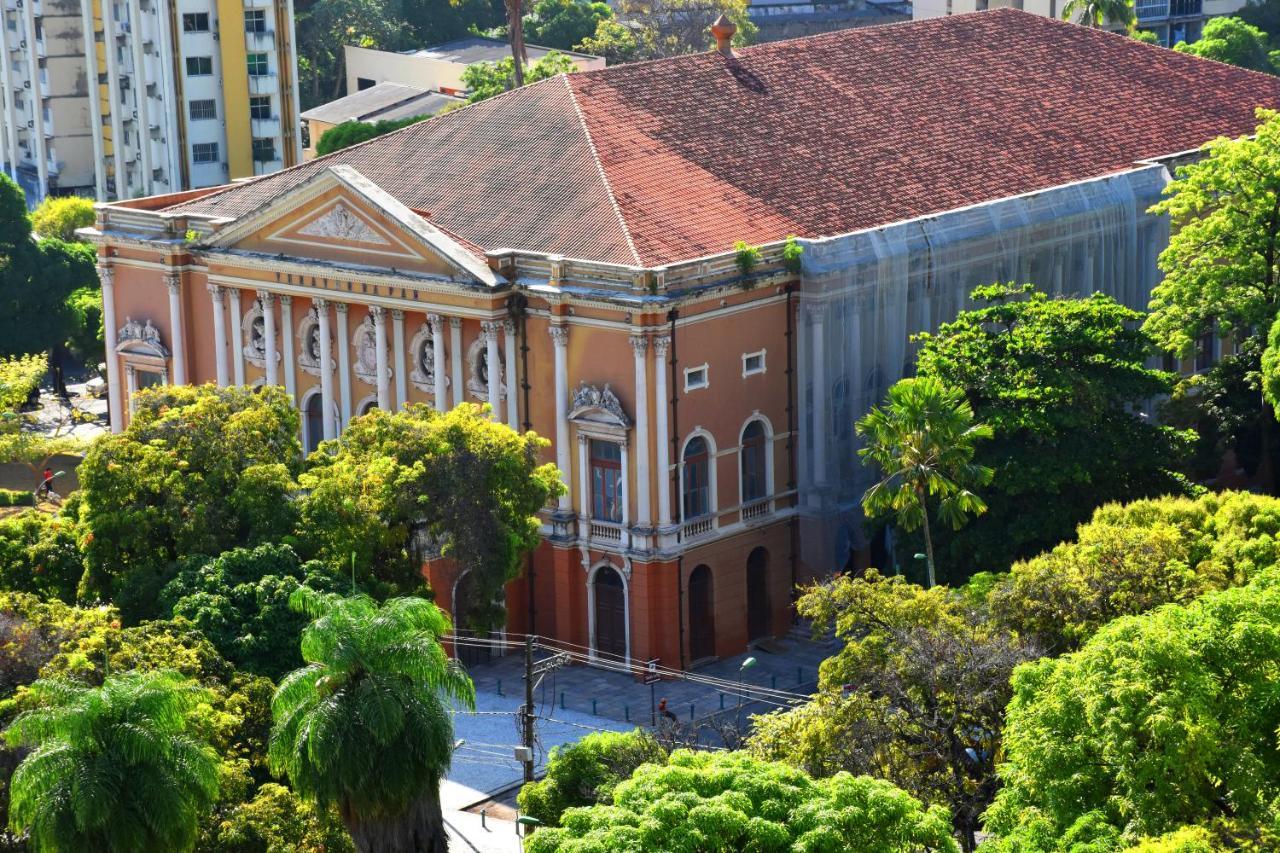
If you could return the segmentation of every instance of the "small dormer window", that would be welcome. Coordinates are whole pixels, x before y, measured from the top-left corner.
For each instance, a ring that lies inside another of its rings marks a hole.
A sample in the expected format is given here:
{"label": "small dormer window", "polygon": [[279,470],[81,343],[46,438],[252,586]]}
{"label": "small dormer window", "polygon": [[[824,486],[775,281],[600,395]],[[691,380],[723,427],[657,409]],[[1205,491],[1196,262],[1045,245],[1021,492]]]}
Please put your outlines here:
{"label": "small dormer window", "polygon": [[685,369],[685,391],[687,392],[708,387],[709,383],[709,369],[707,364],[701,366]]}
{"label": "small dormer window", "polygon": [[763,374],[766,370],[766,353],[764,349],[756,352],[742,354],[743,366],[743,376],[745,377],[757,374]]}

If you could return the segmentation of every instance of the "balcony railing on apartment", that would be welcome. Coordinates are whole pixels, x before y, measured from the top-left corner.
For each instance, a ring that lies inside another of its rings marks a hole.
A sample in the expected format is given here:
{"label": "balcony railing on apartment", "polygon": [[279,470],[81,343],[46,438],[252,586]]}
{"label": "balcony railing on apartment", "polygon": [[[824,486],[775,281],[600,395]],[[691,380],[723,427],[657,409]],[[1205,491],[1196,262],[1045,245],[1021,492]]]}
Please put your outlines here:
{"label": "balcony railing on apartment", "polygon": [[251,49],[267,48],[273,47],[275,42],[275,32],[272,28],[260,31],[250,30],[246,30],[246,37],[248,45]]}
{"label": "balcony railing on apartment", "polygon": [[275,137],[280,135],[280,120],[278,116],[272,116],[264,118],[251,118],[252,135],[257,138],[270,137]]}
{"label": "balcony railing on apartment", "polygon": [[1203,14],[1203,0],[1139,0],[1135,5],[1136,16],[1139,21],[1148,21],[1174,17],[1195,17]]}
{"label": "balcony railing on apartment", "polygon": [[268,74],[260,75],[249,75],[249,88],[250,94],[255,95],[273,94],[277,91],[278,85],[278,81],[275,72],[269,72]]}

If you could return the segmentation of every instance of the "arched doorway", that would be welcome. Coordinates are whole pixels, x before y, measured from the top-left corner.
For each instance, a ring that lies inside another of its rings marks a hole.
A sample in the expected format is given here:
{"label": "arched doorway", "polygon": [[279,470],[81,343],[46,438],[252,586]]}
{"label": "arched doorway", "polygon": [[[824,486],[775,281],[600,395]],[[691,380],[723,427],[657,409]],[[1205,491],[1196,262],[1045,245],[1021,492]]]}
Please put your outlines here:
{"label": "arched doorway", "polygon": [[314,393],[307,400],[305,407],[304,433],[303,438],[305,451],[309,453],[314,452],[323,438],[323,399],[321,393]]}
{"label": "arched doorway", "polygon": [[621,576],[613,567],[605,565],[598,568],[592,580],[594,625],[595,629],[594,646],[597,654],[620,658],[625,658],[627,654],[626,613],[626,598],[625,587]]}
{"label": "arched doorway", "polygon": [[758,547],[751,552],[748,558],[746,570],[747,626],[748,642],[765,638],[771,635],[768,577],[768,566],[769,556],[766,548]]}
{"label": "arched doorway", "polygon": [[[452,613],[455,634],[465,638],[488,638],[494,635],[487,632],[476,632],[467,628],[467,610],[476,593],[468,571],[463,573],[454,584]],[[489,662],[492,657],[492,648],[487,644],[469,643],[465,642],[455,644],[455,653],[458,660],[466,667]]]}
{"label": "arched doorway", "polygon": [[694,661],[715,656],[715,633],[713,603],[713,587],[711,571],[707,565],[698,565],[690,574],[688,584],[688,604],[690,635],[690,659]]}

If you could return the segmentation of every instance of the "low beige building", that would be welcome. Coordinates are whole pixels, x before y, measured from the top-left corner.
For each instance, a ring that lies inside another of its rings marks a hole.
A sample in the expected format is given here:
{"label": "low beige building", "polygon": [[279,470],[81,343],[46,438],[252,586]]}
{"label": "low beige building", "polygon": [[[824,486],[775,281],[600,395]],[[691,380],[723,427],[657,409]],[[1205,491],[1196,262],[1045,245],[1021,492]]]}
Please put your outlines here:
{"label": "low beige building", "polygon": [[[510,46],[506,41],[478,36],[469,36],[464,38],[427,48],[403,52],[391,52],[348,45],[344,47],[348,93],[354,93],[384,82],[396,82],[432,91],[461,95],[467,89],[460,76],[469,65],[481,62],[497,62],[510,56]],[[605,58],[570,51],[556,51],[571,58],[580,71],[602,69],[606,64]],[[529,63],[535,63],[554,49],[534,45],[525,45]]]}
{"label": "low beige building", "polygon": [[384,82],[311,109],[301,114],[304,142],[304,159],[309,160],[316,156],[316,146],[325,132],[344,122],[357,121],[373,124],[379,122],[434,115],[449,106],[465,103],[463,98],[392,82]]}

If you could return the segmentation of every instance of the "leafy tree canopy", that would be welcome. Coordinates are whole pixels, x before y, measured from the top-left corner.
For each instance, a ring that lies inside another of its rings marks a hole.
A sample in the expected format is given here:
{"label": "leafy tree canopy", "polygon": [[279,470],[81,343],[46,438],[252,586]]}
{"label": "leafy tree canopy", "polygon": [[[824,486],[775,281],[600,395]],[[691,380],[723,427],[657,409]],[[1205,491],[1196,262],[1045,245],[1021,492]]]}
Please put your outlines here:
{"label": "leafy tree canopy", "polygon": [[35,848],[47,850],[181,851],[193,848],[200,817],[212,804],[218,789],[217,756],[207,743],[192,735],[188,718],[204,698],[201,688],[173,671],[113,674],[99,687],[42,679],[33,684],[30,692],[38,707],[21,714],[4,732],[9,744],[34,747],[13,775],[11,786],[10,827],[28,831]]}
{"label": "leafy tree canopy", "polygon": [[524,33],[527,42],[560,50],[573,50],[577,44],[596,33],[599,22],[613,19],[613,11],[607,3],[584,0],[540,0],[532,5],[533,14],[524,18]]}
{"label": "leafy tree canopy", "polygon": [[57,600],[44,600],[33,593],[0,591],[0,700],[10,699],[18,688],[35,680],[44,666],[57,655],[61,646],[97,629],[105,628],[118,619],[118,614],[110,607],[88,608],[73,607]]}
{"label": "leafy tree canopy", "polygon": [[999,746],[1005,706],[1010,695],[1009,678],[1016,664],[1036,658],[1040,650],[986,619],[982,612],[945,587],[924,588],[869,571],[865,578],[840,577],[829,583],[808,588],[798,602],[798,612],[819,626],[834,624],[836,633],[847,645],[822,663],[817,698],[794,709],[755,717],[756,728],[748,747],[756,755],[794,764],[819,777],[843,771],[883,777],[928,804],[948,806],[966,850],[972,848],[980,814],[991,801],[996,785],[994,764]]}
{"label": "leafy tree canopy", "polygon": [[986,828],[1001,838],[994,851],[1059,850],[1050,840],[1072,835],[1097,844],[1111,837],[1131,842],[1190,826],[1206,826],[1232,839],[1232,848],[1248,840],[1269,850],[1277,839],[1262,840],[1274,820],[1273,804],[1280,793],[1280,754],[1275,745],[1280,718],[1280,687],[1273,668],[1280,651],[1280,573],[1265,571],[1248,586],[1210,593],[1188,604],[1166,606],[1145,614],[1121,618],[1100,629],[1077,653],[1027,664],[1015,671],[1000,773],[1004,785],[986,816]]}
{"label": "leafy tree canopy", "polygon": [[540,781],[526,784],[519,793],[518,800],[521,811],[548,826],[558,826],[562,815],[567,808],[613,803],[613,790],[619,783],[629,778],[640,765],[648,763],[665,764],[668,753],[649,732],[637,729],[626,733],[604,732],[591,733],[576,743],[552,749],[544,778]]}
{"label": "leafy tree canopy", "polygon": [[1278,68],[1272,63],[1268,36],[1266,32],[1236,17],[1214,17],[1205,22],[1201,37],[1193,42],[1184,42],[1176,45],[1173,50],[1266,73],[1277,73]]}
{"label": "leafy tree canopy", "polygon": [[81,521],[85,532],[86,597],[97,595],[115,602],[129,623],[161,615],[156,596],[177,571],[178,560],[194,555],[216,555],[240,545],[276,540],[294,531],[294,508],[289,498],[301,456],[297,412],[283,388],[160,386],[135,394],[132,421],[123,432],[96,440],[78,471],[82,487]]}
{"label": "leafy tree canopy", "polygon": [[591,851],[751,850],[770,851],[835,851],[855,849],[872,853],[907,853],[911,851],[956,851],[945,808],[925,808],[914,798],[884,781],[842,773],[816,781],[802,771],[737,753],[712,753],[677,750],[666,765],[644,764],[614,791],[614,804],[568,809],[559,828],[542,829],[525,842],[528,853],[587,853]]}
{"label": "leafy tree canopy", "polygon": [[325,155],[377,137],[430,118],[429,114],[399,119],[391,119],[368,123],[356,120],[346,121],[332,127],[321,135],[316,145],[317,155]]}
{"label": "leafy tree canopy", "polygon": [[301,502],[303,536],[316,555],[334,567],[364,566],[377,575],[361,577],[361,583],[379,594],[419,588],[421,559],[410,546],[415,534],[440,542],[463,571],[474,571],[473,600],[461,604],[474,628],[485,629],[499,625],[504,615],[499,601],[504,584],[519,574],[519,557],[539,544],[537,512],[563,488],[554,465],[537,463],[546,442],[534,433],[518,433],[488,418],[483,407],[467,404],[441,414],[421,404],[396,413],[375,410],[353,421],[339,438],[311,457],[311,468],[300,477],[308,492]]}
{"label": "leafy tree canopy", "polygon": [[[473,103],[492,97],[514,88],[514,61],[510,56],[497,62],[481,62],[470,65],[463,71],[461,78],[468,91],[468,102]],[[578,69],[571,58],[555,50],[524,68],[524,81],[526,85],[564,73],[573,73]]]}
{"label": "leafy tree canopy", "polygon": [[1100,507],[1089,522],[1079,526],[1076,540],[1062,543],[1051,551],[1013,566],[1008,575],[976,577],[974,585],[987,585],[985,596],[995,619],[1054,653],[1075,650],[1105,624],[1121,616],[1141,613],[1170,602],[1184,604],[1207,592],[1244,584],[1259,573],[1280,563],[1280,499],[1246,493],[1209,493],[1197,499],[1168,497]]}
{"label": "leafy tree canopy", "polygon": [[1135,21],[1134,6],[1132,0],[1069,0],[1062,8],[1062,19],[1095,28],[1114,26],[1131,27]]}
{"label": "leafy tree canopy", "polygon": [[272,782],[260,786],[251,800],[237,803],[204,833],[197,848],[208,853],[326,853],[355,853],[350,838],[336,817],[299,798],[287,787]]}
{"label": "leafy tree canopy", "polygon": [[[759,30],[749,17],[747,0],[716,0],[710,4],[702,0],[620,0],[616,5],[618,16],[633,33],[634,51],[621,62],[633,59],[653,59],[705,51],[715,43],[710,32],[710,24],[723,14],[737,27],[732,43],[736,48],[754,44]],[[585,40],[579,49],[585,49],[592,40],[602,41],[602,45],[587,51],[607,56],[620,44],[620,35],[603,20],[592,39]]]}
{"label": "leafy tree canopy", "polygon": [[72,241],[77,239],[75,233],[77,229],[92,226],[95,220],[94,203],[93,199],[80,196],[47,196],[31,214],[32,225],[36,233],[43,237],[55,237],[64,241]]}
{"label": "leafy tree canopy", "polygon": [[1148,422],[1136,407],[1171,388],[1172,376],[1147,367],[1152,341],[1136,327],[1143,316],[1098,293],[1082,298],[1052,298],[1028,285],[1002,284],[976,288],[972,298],[983,306],[961,312],[953,322],[942,325],[936,335],[921,335],[917,373],[963,389],[979,421],[993,428],[998,439],[980,445],[974,460],[995,470],[994,480],[982,492],[990,511],[956,533],[942,531],[939,562],[952,577],[962,578],[977,568],[1002,568],[1062,541],[1101,504],[1168,493],[1186,493],[1191,487],[1175,469],[1193,445],[1193,434]]}
{"label": "leafy tree canopy", "polygon": [[6,358],[0,358],[0,430],[9,431],[19,427],[19,422],[11,416],[16,414],[37,390],[47,371],[47,357],[44,353]]}
{"label": "leafy tree canopy", "polygon": [[298,638],[308,619],[288,606],[290,594],[303,583],[320,590],[336,589],[341,580],[319,561],[303,565],[290,545],[264,544],[252,549],[238,548],[207,562],[199,559],[187,561],[176,577],[166,585],[161,595],[161,607],[171,609],[173,616],[186,619],[196,626],[220,653],[240,669],[275,679],[302,664],[298,651]]}
{"label": "leafy tree canopy", "polygon": [[36,593],[44,598],[55,598],[67,603],[75,603],[77,588],[84,571],[84,564],[78,541],[78,529],[74,519],[33,510],[23,512],[0,519],[0,590]]}

